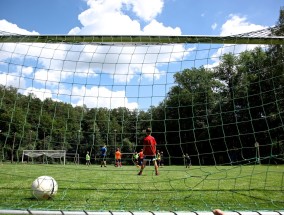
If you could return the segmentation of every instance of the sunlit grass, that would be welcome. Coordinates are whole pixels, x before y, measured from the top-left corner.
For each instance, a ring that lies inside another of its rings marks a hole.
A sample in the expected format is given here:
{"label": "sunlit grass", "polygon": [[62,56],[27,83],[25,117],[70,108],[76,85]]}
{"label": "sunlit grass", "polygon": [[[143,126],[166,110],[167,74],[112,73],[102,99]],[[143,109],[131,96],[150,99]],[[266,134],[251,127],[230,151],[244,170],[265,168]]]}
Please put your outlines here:
{"label": "sunlit grass", "polygon": [[[211,210],[218,207],[223,209],[232,210],[283,210],[284,200],[284,166],[268,166],[264,165],[250,166],[193,166],[187,170],[184,166],[165,166],[160,169],[160,176],[155,176],[153,166],[147,166],[141,177],[137,175],[139,169],[134,166],[124,166],[118,169],[110,165],[106,168],[95,165],[88,167],[84,165],[73,165],[15,164],[2,164],[0,168],[0,209],[80,210],[95,211],[190,211]],[[54,199],[46,201],[39,201],[33,198],[31,191],[31,185],[34,179],[42,175],[48,175],[54,177],[59,185],[58,193]]]}

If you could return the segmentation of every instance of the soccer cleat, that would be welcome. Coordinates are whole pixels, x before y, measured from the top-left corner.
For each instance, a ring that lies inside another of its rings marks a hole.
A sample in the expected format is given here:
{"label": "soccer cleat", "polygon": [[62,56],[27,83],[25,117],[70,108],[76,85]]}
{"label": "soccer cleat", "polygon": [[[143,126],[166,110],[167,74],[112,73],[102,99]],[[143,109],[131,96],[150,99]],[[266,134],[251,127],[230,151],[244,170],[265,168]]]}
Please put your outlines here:
{"label": "soccer cleat", "polygon": [[142,171],[141,170],[138,174],[138,175],[142,175]]}
{"label": "soccer cleat", "polygon": [[159,175],[158,171],[157,173],[156,171],[155,175]]}

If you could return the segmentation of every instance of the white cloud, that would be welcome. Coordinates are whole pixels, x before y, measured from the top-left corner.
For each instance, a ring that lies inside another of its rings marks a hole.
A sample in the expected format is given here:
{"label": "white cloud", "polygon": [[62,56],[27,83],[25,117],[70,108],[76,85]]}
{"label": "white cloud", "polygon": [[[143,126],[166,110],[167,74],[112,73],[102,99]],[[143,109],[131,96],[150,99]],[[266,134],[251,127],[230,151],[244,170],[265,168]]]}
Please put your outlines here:
{"label": "white cloud", "polygon": [[88,0],[87,3],[90,7],[90,8],[82,12],[78,17],[79,20],[83,26],[79,31],[78,27],[73,28],[68,34],[74,33],[79,34],[112,34],[122,35],[131,34],[141,34],[140,24],[137,20],[133,20],[127,15],[123,13],[123,4],[129,4],[127,0],[118,0],[114,1],[110,0]]}
{"label": "white cloud", "polygon": [[258,25],[248,22],[246,17],[241,17],[237,15],[231,14],[230,13],[229,18],[222,26],[220,35],[222,36],[226,36],[244,33],[260,30],[265,28],[265,26]]}
{"label": "white cloud", "polygon": [[213,23],[211,26],[212,29],[215,30],[217,26],[217,23]]}
{"label": "white cloud", "polygon": [[[54,85],[57,85],[60,80],[61,75],[61,71],[49,70],[43,69],[39,69],[35,72],[34,77],[36,82],[40,83],[44,86],[52,87],[50,86]],[[64,72],[63,74],[65,74]]]}
{"label": "white cloud", "polygon": [[[222,25],[221,29],[220,36],[227,36],[239,34],[246,33],[259,30],[266,28],[266,26],[257,25],[249,22],[245,16],[242,17],[237,15],[231,14],[230,14],[228,20]],[[211,55],[211,59],[213,63],[205,67],[210,68],[217,66],[219,64],[220,58],[220,57],[226,53],[231,53],[238,54],[246,50],[251,50],[257,46],[258,45],[241,45],[231,44],[227,44],[217,49],[217,51]]]}
{"label": "white cloud", "polygon": [[0,27],[1,31],[5,31],[11,33],[21,34],[32,35],[39,35],[39,33],[35,31],[30,32],[24,29],[19,28],[16,24],[13,24],[9,22],[6,20],[0,20]]}
{"label": "white cloud", "polygon": [[23,94],[26,95],[32,94],[36,96],[38,98],[43,101],[48,98],[52,98],[52,91],[48,89],[44,88],[40,88],[40,89],[32,87],[29,87],[23,91]]}
{"label": "white cloud", "polygon": [[22,67],[21,70],[22,74],[26,76],[28,76],[32,74],[33,72],[33,68],[31,67]]}
{"label": "white cloud", "polygon": [[74,28],[70,30],[68,34],[71,35],[76,35],[80,33],[81,29],[78,27],[74,27]]}
{"label": "white cloud", "polygon": [[[79,17],[79,19],[84,26],[85,27],[82,27],[80,31],[78,31],[78,27],[72,29],[69,33],[74,33],[87,35],[91,34],[102,35],[111,35],[115,34],[118,35],[122,35],[141,34],[142,33],[140,29],[140,24],[137,20],[132,20],[126,15],[121,14],[118,12],[99,14],[94,17],[93,18],[93,13],[87,13],[87,10],[85,14],[84,11]],[[88,10],[92,10],[94,9],[90,9]]]}
{"label": "white cloud", "polygon": [[152,20],[149,24],[145,26],[143,30],[143,34],[150,35],[181,35],[181,31],[179,27],[174,28],[170,27],[167,27],[162,24],[164,23],[160,23],[155,20]]}
{"label": "white cloud", "polygon": [[[110,34],[115,35],[130,35],[153,34],[162,35],[173,34],[180,35],[181,33],[180,28],[165,27],[162,23],[158,23],[155,19],[157,15],[161,13],[164,5],[164,0],[115,0],[117,1],[109,0],[88,0],[87,3],[90,7],[90,8],[82,12],[78,17],[83,27],[80,29],[79,27],[75,27],[69,31],[69,34],[96,34],[106,35]],[[136,20],[131,18],[126,12],[131,12],[135,14],[140,20]],[[140,21],[145,21],[147,22],[143,29],[140,24]],[[158,27],[158,30],[157,30],[153,27]]]}
{"label": "white cloud", "polygon": [[99,20],[100,21],[104,22],[104,20],[97,19],[95,20],[85,19],[83,18],[92,17],[98,17],[101,13],[101,15],[106,14],[112,14],[117,13],[122,15],[124,10],[125,11],[131,11],[138,17],[143,20],[148,21],[154,19],[157,15],[161,13],[164,5],[164,0],[118,0],[112,1],[114,0],[88,0],[87,3],[90,7],[91,8],[87,10],[82,13],[81,12],[82,24],[85,25],[89,25],[91,21],[93,23]]}
{"label": "white cloud", "polygon": [[11,86],[17,88],[25,88],[26,86],[24,78],[17,73],[18,72],[14,72],[12,73],[0,74],[0,84],[6,86]]}
{"label": "white cloud", "polygon": [[133,13],[134,11],[136,15],[146,21],[150,21],[154,19],[156,16],[162,12],[162,10],[164,3],[162,0],[133,0],[129,1],[133,6]]}
{"label": "white cloud", "polygon": [[105,87],[99,86],[101,87],[94,86],[91,88],[87,88],[83,86],[84,87],[74,87],[72,90],[72,102],[73,104],[82,106],[84,104],[88,107],[90,108],[103,107],[111,108],[126,107],[132,110],[138,108],[138,104],[135,102],[129,102],[125,94],[125,91],[112,91],[108,89]]}

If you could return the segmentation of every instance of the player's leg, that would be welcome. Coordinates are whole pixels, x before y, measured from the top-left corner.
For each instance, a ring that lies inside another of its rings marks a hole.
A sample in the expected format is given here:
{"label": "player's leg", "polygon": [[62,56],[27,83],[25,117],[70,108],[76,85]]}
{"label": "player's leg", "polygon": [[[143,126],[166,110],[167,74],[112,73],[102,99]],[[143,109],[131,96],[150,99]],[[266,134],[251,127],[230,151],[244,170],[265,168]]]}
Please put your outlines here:
{"label": "player's leg", "polygon": [[159,175],[157,161],[156,160],[152,161],[154,162],[155,172],[156,175]]}
{"label": "player's leg", "polygon": [[104,167],[106,167],[106,157],[104,155],[103,159]]}
{"label": "player's leg", "polygon": [[146,165],[147,160],[145,159],[144,159],[141,165],[140,171],[139,171],[138,175],[142,175],[142,173]]}

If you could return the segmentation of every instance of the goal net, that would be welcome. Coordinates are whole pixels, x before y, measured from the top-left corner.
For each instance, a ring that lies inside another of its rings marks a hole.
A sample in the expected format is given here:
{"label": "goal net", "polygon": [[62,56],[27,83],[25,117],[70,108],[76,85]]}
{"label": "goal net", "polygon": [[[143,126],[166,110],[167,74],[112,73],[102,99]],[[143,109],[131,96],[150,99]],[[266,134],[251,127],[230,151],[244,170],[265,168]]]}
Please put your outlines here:
{"label": "goal net", "polygon": [[[281,28],[275,27],[256,32],[231,36],[116,36],[20,35],[1,32],[0,37],[0,154],[2,162],[0,170],[0,214],[20,213],[25,214],[166,214],[207,214],[215,208],[242,213],[246,211],[257,211],[262,214],[271,213],[284,214],[284,118],[284,38],[280,36]],[[152,128],[152,135],[156,139],[159,152],[159,176],[155,175],[153,164],[148,162],[142,175],[137,175],[139,168],[133,154],[139,153],[143,147],[144,131],[148,127]],[[33,180],[41,175],[49,175],[56,179],[59,187],[57,195],[49,201],[37,201],[31,196],[30,186]],[[34,164],[21,164],[27,157],[34,158],[43,155],[54,158],[64,158],[69,154],[77,165],[46,165],[38,162]],[[122,151],[122,168],[114,168],[116,148]],[[102,165],[101,146],[107,146],[106,167]]]}
{"label": "goal net", "polygon": [[[32,163],[36,162],[49,163],[49,162],[53,163],[57,162],[54,160],[56,159],[60,161],[56,161],[65,165],[66,157],[66,151],[64,150],[23,150],[22,157],[22,163],[27,162],[29,162],[29,158],[30,158],[32,159]],[[50,160],[50,162],[48,158],[52,159]],[[39,157],[41,159],[38,159]],[[36,157],[37,159],[35,159]]]}

